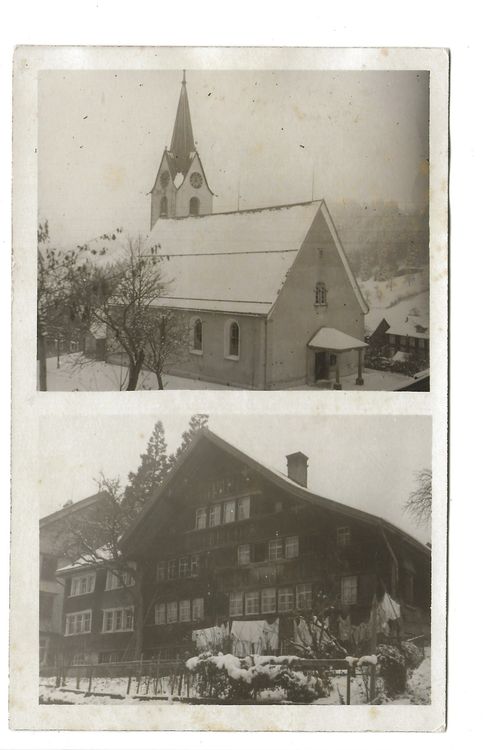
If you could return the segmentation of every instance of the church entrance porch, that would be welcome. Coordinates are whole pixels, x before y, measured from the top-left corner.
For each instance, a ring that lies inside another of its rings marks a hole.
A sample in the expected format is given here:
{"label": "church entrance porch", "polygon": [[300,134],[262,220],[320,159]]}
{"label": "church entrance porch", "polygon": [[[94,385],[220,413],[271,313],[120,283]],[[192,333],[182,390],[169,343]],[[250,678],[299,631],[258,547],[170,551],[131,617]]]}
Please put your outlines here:
{"label": "church entrance porch", "polygon": [[309,352],[308,363],[308,376],[309,382],[313,382],[323,386],[332,387],[336,390],[341,390],[342,386],[340,381],[342,365],[349,367],[349,353],[357,352],[357,372],[356,385],[364,385],[362,374],[362,350],[367,347],[366,343],[333,328],[321,327],[308,343],[307,347]]}

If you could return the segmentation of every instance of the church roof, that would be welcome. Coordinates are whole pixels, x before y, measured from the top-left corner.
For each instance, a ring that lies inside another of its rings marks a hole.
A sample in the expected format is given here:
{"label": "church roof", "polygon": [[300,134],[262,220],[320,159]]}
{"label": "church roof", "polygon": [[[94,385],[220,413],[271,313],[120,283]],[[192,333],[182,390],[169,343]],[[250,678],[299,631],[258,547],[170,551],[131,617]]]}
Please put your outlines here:
{"label": "church roof", "polygon": [[157,220],[148,239],[149,247],[157,246],[157,254],[164,259],[166,278],[172,281],[168,294],[156,302],[161,306],[267,315],[271,310],[300,249],[317,214],[321,211],[332,234],[346,272],[363,311],[367,313],[367,307],[351,270],[325,203],[320,200],[296,204],[192,217]]}
{"label": "church roof", "polygon": [[149,237],[149,246],[159,245],[158,255],[162,257],[164,276],[172,282],[167,295],[156,302],[162,306],[212,310],[266,315],[272,307],[320,206],[318,201],[296,205],[176,219],[160,219],[154,227]]}
{"label": "church roof", "polygon": [[189,168],[195,150],[195,146],[191,121],[190,111],[184,71],[183,79],[180,94],[170,148],[171,166],[172,171],[185,175]]}

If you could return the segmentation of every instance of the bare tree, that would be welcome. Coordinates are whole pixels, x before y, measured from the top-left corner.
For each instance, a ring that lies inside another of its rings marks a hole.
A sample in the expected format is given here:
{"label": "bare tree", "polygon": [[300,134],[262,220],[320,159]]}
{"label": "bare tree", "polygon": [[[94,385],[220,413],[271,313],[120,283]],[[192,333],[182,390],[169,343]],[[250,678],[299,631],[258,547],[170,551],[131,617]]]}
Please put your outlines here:
{"label": "bare tree", "polygon": [[156,309],[152,311],[151,318],[147,320],[144,368],[153,373],[156,377],[159,391],[164,389],[163,376],[166,372],[167,366],[181,360],[188,347],[184,344],[188,343],[189,329],[185,320],[173,311]]}
{"label": "bare tree", "polygon": [[423,525],[430,522],[432,510],[432,473],[430,468],[425,468],[416,473],[416,481],[417,485],[404,504],[403,508],[405,512],[412,516],[416,521],[418,525]]}

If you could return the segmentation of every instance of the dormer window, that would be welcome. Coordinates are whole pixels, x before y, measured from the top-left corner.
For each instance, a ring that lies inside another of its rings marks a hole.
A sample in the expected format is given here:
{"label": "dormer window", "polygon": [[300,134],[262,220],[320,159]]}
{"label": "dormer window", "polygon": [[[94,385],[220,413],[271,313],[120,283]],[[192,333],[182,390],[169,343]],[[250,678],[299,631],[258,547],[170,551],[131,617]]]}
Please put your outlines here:
{"label": "dormer window", "polygon": [[327,305],[327,290],[325,284],[322,282],[318,282],[315,287],[315,305],[319,306],[323,306]]}
{"label": "dormer window", "polygon": [[166,196],[163,196],[161,200],[160,209],[160,216],[167,216],[168,212],[168,200]]}

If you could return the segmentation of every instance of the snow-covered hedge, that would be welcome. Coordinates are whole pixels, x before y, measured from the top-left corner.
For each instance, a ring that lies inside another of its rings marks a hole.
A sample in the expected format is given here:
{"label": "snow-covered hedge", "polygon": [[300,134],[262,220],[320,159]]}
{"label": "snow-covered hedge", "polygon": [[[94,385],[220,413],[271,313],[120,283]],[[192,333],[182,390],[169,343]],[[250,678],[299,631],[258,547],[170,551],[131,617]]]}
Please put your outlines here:
{"label": "snow-covered hedge", "polygon": [[251,656],[240,658],[230,654],[213,655],[206,653],[189,659],[186,663],[187,668],[198,677],[198,689],[201,696],[230,701],[253,699],[263,690],[283,691],[289,701],[308,702],[329,695],[330,679],[327,675],[306,674],[291,667],[292,663],[299,658],[295,656]]}

